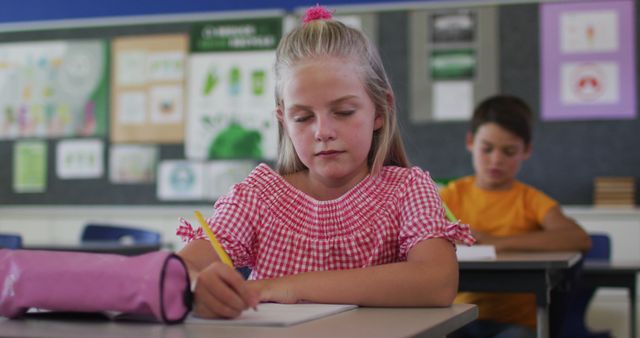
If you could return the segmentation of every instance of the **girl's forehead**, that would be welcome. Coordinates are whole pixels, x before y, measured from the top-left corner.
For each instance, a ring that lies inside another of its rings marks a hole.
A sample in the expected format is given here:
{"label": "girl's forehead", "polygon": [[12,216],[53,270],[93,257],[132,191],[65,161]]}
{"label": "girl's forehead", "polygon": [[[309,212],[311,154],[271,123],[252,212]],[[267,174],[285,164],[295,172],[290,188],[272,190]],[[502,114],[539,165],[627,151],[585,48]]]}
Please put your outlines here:
{"label": "girl's forehead", "polygon": [[331,56],[316,56],[297,60],[296,62],[292,63],[288,70],[291,72],[310,67],[333,67],[338,66],[349,65],[355,72],[357,64],[355,59],[351,57]]}
{"label": "girl's forehead", "polygon": [[365,88],[365,82],[355,66],[351,61],[339,58],[323,58],[321,59],[315,59],[296,64],[290,67],[289,70],[281,74],[279,88],[283,89],[285,92],[292,88],[298,89],[303,88],[306,90],[317,88],[313,86],[321,86],[325,91],[345,86],[355,86]]}

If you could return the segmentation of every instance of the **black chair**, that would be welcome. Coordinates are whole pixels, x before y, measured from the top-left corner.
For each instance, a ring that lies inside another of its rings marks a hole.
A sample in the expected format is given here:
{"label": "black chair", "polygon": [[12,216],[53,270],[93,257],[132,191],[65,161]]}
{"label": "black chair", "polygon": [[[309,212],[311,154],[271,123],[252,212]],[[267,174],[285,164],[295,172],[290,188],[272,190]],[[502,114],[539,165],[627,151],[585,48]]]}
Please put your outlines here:
{"label": "black chair", "polygon": [[22,240],[21,235],[15,234],[0,234],[0,248],[13,249],[21,249],[22,247]]}
{"label": "black chair", "polygon": [[[570,291],[567,300],[567,306],[564,321],[561,327],[558,337],[563,338],[610,338],[611,336],[608,331],[593,332],[588,329],[585,322],[585,318],[588,306],[596,291],[596,288],[582,285],[578,282],[574,289]],[[590,234],[592,243],[592,247],[584,256],[584,260],[590,260],[609,261],[611,253],[611,245],[609,236],[605,234],[595,234]]]}
{"label": "black chair", "polygon": [[121,242],[125,242],[130,241],[134,244],[138,244],[161,245],[161,234],[155,231],[149,230],[126,226],[105,224],[87,224],[83,230],[81,237],[82,242],[116,241]]}

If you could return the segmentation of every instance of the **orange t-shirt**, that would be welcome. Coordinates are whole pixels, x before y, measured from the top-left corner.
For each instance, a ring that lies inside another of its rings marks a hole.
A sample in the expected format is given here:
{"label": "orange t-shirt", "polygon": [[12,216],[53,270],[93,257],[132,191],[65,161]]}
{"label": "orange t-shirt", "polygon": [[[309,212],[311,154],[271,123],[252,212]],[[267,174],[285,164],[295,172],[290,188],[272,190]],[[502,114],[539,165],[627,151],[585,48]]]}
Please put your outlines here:
{"label": "orange t-shirt", "polygon": [[[496,191],[483,190],[475,185],[475,176],[467,176],[449,183],[440,193],[443,200],[456,217],[463,223],[469,224],[472,229],[483,231],[495,236],[509,236],[541,230],[542,222],[547,212],[558,203],[540,191],[519,181],[515,182],[510,190]],[[458,295],[455,302],[477,304],[479,308],[479,315],[478,319],[523,325],[535,329],[536,325],[536,306],[534,293],[473,293],[465,292]]]}

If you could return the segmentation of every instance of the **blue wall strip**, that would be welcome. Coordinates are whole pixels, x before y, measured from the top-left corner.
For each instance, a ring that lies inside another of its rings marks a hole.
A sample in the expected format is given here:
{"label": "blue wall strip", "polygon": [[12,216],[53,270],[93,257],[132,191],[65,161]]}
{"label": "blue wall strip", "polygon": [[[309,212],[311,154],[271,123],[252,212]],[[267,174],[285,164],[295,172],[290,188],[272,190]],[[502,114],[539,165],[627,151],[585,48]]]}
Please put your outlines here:
{"label": "blue wall strip", "polygon": [[[20,0],[16,1],[3,1],[0,11],[0,23],[10,23],[72,19],[104,18],[109,17],[150,15],[177,14],[204,12],[253,10],[272,9],[279,9],[290,11],[301,7],[312,6],[319,2],[323,6],[342,5],[387,4],[400,3],[404,4],[433,2],[437,0],[405,0],[401,1],[385,0],[325,0],[321,1],[267,0],[118,0],[93,1],[86,0]],[[453,2],[458,0],[448,0]]]}

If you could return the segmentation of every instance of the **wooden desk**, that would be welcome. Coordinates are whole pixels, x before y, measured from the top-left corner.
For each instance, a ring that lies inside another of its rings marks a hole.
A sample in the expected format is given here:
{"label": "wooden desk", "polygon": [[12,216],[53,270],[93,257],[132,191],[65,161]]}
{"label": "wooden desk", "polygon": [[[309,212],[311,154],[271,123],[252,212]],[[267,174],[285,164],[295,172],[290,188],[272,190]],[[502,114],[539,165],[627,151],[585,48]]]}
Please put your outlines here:
{"label": "wooden desk", "polygon": [[606,287],[627,288],[628,292],[630,309],[630,320],[629,337],[633,338],[637,337],[637,326],[636,322],[637,314],[637,307],[636,303],[637,297],[637,275],[640,271],[640,261],[629,261],[611,262],[595,260],[584,260],[582,280],[586,287]]}
{"label": "wooden desk", "polygon": [[351,338],[365,337],[370,338],[418,337],[440,338],[476,319],[478,312],[476,305],[458,304],[448,308],[360,308],[316,320],[287,327],[246,327],[193,324],[165,325],[150,323],[99,321],[28,319],[11,320],[0,317],[0,331],[3,336],[26,337],[106,338],[133,337],[207,338],[243,337],[264,338],[312,337]]}
{"label": "wooden desk", "polygon": [[542,338],[549,338],[549,307],[551,290],[566,278],[569,270],[581,260],[581,253],[577,252],[523,252],[521,253],[506,253],[498,254],[496,260],[459,261],[460,275],[459,291],[491,292],[529,292],[535,294],[537,306],[537,337]]}
{"label": "wooden desk", "polygon": [[156,251],[161,249],[161,244],[131,244],[118,242],[100,241],[94,242],[85,242],[74,244],[60,244],[38,245],[25,245],[22,249],[31,250],[41,250],[66,251],[100,253],[109,253],[127,255],[136,255]]}

